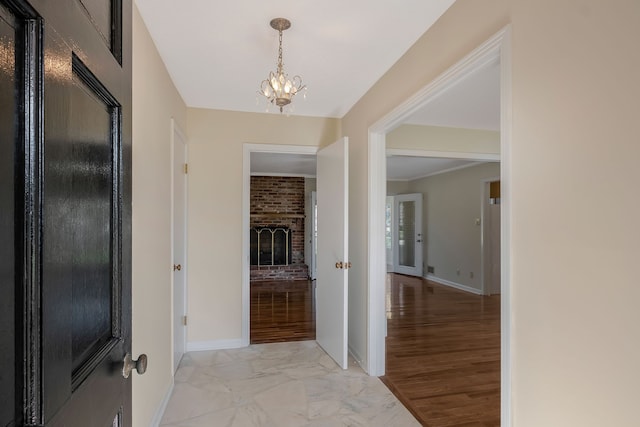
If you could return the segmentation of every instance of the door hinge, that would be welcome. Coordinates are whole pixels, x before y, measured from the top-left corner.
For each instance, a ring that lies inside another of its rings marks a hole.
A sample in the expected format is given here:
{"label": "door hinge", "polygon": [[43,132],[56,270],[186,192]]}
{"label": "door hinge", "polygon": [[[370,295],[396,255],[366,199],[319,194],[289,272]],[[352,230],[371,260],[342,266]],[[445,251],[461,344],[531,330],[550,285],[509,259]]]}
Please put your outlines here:
{"label": "door hinge", "polygon": [[187,174],[188,174],[188,165],[186,162],[184,165],[184,173]]}
{"label": "door hinge", "polygon": [[183,316],[182,321],[183,325],[186,326],[187,324],[187,316],[185,316],[187,315]]}

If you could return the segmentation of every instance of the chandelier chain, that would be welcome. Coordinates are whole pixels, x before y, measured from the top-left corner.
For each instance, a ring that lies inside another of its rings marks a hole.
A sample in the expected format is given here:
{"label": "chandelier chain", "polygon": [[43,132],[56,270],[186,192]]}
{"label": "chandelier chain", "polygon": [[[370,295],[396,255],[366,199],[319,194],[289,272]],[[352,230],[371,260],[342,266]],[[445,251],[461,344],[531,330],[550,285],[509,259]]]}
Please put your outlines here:
{"label": "chandelier chain", "polygon": [[278,72],[281,73],[282,73],[283,67],[283,62],[282,55],[283,57],[282,50],[282,30],[279,30],[279,44],[278,63]]}

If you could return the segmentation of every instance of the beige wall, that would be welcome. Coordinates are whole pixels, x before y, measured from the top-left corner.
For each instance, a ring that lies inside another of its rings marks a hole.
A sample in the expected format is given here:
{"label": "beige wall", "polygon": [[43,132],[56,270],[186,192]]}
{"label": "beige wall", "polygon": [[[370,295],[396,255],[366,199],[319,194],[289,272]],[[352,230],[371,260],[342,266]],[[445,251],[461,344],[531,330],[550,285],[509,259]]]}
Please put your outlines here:
{"label": "beige wall", "polygon": [[638,424],[637,399],[640,380],[639,283],[636,266],[640,255],[640,200],[638,196],[640,144],[636,127],[640,113],[640,48],[640,2],[632,0],[517,1],[512,4],[513,38],[513,232],[514,394],[514,413],[517,426],[567,425],[594,426],[630,426]]}
{"label": "beige wall", "polygon": [[[354,269],[350,270],[350,292],[365,301],[366,297],[367,199],[365,193],[366,186],[367,128],[511,21],[512,25],[512,152],[506,163],[511,167],[512,238],[511,243],[512,328],[510,337],[512,354],[512,418],[516,427],[563,426],[632,426],[637,424],[637,385],[640,381],[640,341],[638,335],[640,291],[635,266],[640,256],[640,228],[634,224],[640,216],[640,199],[636,198],[640,169],[635,164],[640,152],[636,123],[640,113],[640,50],[636,47],[640,36],[640,3],[634,0],[601,1],[597,0],[458,0],[445,14],[357,104],[343,119],[343,128],[351,143],[351,246]],[[359,324],[350,324],[350,333],[367,336],[366,310],[353,315]]]}
{"label": "beige wall", "polygon": [[241,287],[242,283],[242,227],[243,143],[315,146],[325,146],[338,139],[340,132],[340,122],[336,119],[284,116],[276,114],[247,113],[198,109],[188,109],[189,166],[188,225],[188,250],[189,258],[188,281],[188,307],[190,322],[188,332],[188,343],[205,346],[232,340],[239,341],[241,337],[242,313]]}
{"label": "beige wall", "polygon": [[367,275],[368,227],[367,171],[368,145],[368,128],[426,85],[476,47],[509,23],[509,13],[508,0],[490,0],[479,2],[475,0],[458,0],[409,50],[357,103],[343,119],[343,131],[350,139],[350,256],[353,266],[349,271],[350,312],[349,319],[349,340],[351,349],[361,355],[363,360],[367,359],[368,308],[366,304],[368,298]]}
{"label": "beige wall", "polygon": [[409,193],[409,181],[387,181],[387,191],[385,195],[390,196]]}
{"label": "beige wall", "polygon": [[496,154],[500,154],[500,132],[485,130],[478,130],[433,126],[403,125],[386,134],[386,148],[454,152]]}
{"label": "beige wall", "polygon": [[133,237],[133,326],[133,356],[145,353],[149,356],[149,369],[143,376],[133,375],[133,426],[148,426],[155,415],[172,382],[172,332],[171,311],[172,307],[171,272],[171,117],[182,129],[186,129],[186,106],[178,94],[159,56],[135,5],[133,19]]}
{"label": "beige wall", "polygon": [[426,267],[432,265],[435,269],[434,276],[453,282],[478,291],[482,291],[481,258],[481,245],[482,227],[475,222],[481,215],[483,180],[500,176],[500,163],[485,163],[474,166],[409,182],[409,193],[423,193],[423,217],[422,221],[425,241],[423,256],[426,276]]}
{"label": "beige wall", "polygon": [[[512,23],[512,152],[507,161],[512,170],[512,270],[512,414],[515,426],[634,426],[637,422],[636,406],[640,353],[638,335],[640,291],[634,265],[640,257],[640,228],[634,225],[640,214],[640,202],[636,196],[640,170],[635,164],[640,153],[636,125],[639,112],[640,38],[640,3],[634,0],[458,0],[445,14],[352,109],[341,121],[189,109],[188,127],[191,167],[189,201],[189,270],[190,341],[230,340],[240,336],[242,142],[323,146],[343,134],[350,137],[350,255],[349,342],[351,349],[366,360],[367,314],[367,128],[507,24]],[[134,425],[147,426],[148,416],[170,383],[170,351],[169,236],[169,116],[183,110],[136,12],[134,24],[134,353],[150,353],[150,371],[134,380]],[[294,124],[281,132],[282,119]]]}

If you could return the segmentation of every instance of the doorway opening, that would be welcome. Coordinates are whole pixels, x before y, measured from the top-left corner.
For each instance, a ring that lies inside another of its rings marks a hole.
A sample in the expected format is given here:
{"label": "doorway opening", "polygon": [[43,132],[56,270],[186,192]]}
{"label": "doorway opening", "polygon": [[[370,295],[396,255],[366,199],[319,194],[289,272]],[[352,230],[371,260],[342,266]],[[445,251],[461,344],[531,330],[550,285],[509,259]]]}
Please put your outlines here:
{"label": "doorway opening", "polygon": [[311,242],[312,194],[315,190],[315,166],[317,147],[250,144],[244,144],[244,159],[243,254],[243,345],[260,343],[305,340],[315,340],[315,284],[311,279]]}
{"label": "doorway opening", "polygon": [[[386,183],[385,152],[387,134],[402,125],[407,118],[423,107],[433,102],[444,92],[487,64],[497,61],[500,71],[500,127],[499,150],[501,185],[501,256],[500,353],[500,415],[503,425],[510,425],[511,390],[510,385],[511,380],[510,367],[511,360],[509,348],[511,315],[510,298],[510,260],[509,256],[510,230],[510,155],[510,88],[509,27],[498,33],[408,100],[372,126],[369,130],[369,224],[370,246],[368,261],[369,275],[369,323],[368,372],[372,375],[385,375],[386,295],[387,275],[386,271],[385,222]],[[430,150],[433,154],[444,157],[459,158],[461,152],[473,155],[473,150],[463,149],[446,153],[447,148],[439,147]],[[427,150],[421,149],[421,155],[429,155]]]}
{"label": "doorway opening", "polygon": [[[396,213],[402,201],[410,201],[410,212],[419,211],[419,202],[423,201],[423,215],[405,215],[405,220],[395,219],[393,249],[402,248],[400,241],[417,249],[410,253],[424,252],[415,261],[399,263],[401,253],[393,255],[393,270],[386,277],[387,324],[385,376],[380,378],[421,423],[449,425],[477,422],[489,425],[499,425],[500,407],[500,298],[482,295],[484,287],[482,269],[484,209],[483,196],[485,181],[499,173],[500,165],[497,161],[458,160],[459,164],[451,169],[449,159],[420,158],[387,155],[387,175],[396,179],[387,183],[387,198],[395,199]],[[423,159],[425,168],[411,173],[411,165],[419,166]],[[426,267],[424,273],[413,267],[423,263]],[[405,174],[399,177],[398,170]]]}

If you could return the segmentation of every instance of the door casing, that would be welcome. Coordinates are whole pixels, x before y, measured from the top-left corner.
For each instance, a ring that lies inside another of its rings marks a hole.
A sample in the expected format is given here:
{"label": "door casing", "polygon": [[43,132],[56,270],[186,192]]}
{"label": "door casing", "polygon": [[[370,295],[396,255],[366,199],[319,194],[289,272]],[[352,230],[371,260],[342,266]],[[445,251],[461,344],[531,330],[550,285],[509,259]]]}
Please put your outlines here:
{"label": "door casing", "polygon": [[252,152],[274,153],[285,154],[301,154],[316,155],[319,147],[311,146],[243,143],[243,183],[242,206],[242,293],[242,334],[240,342],[228,343],[233,347],[241,347],[248,346],[250,342],[250,254],[249,241],[250,219],[250,186],[251,168],[250,161]]}
{"label": "door casing", "polygon": [[501,212],[501,395],[501,419],[504,427],[511,427],[512,378],[511,371],[511,268],[510,251],[512,214],[511,209],[511,97],[511,28],[509,24],[471,52],[404,102],[399,105],[371,126],[368,131],[368,230],[369,240],[367,273],[369,294],[368,309],[367,371],[370,375],[381,376],[385,371],[385,336],[386,330],[385,297],[386,254],[384,229],[386,189],[386,134],[398,126],[413,113],[433,100],[448,87],[461,80],[489,62],[500,60],[500,95],[501,123],[500,136],[501,190],[502,195]]}
{"label": "door casing", "polygon": [[[187,326],[183,320],[187,314],[187,274],[188,270],[187,249],[187,240],[188,200],[187,196],[188,184],[188,176],[187,172],[180,163],[188,164],[188,151],[187,140],[184,133],[172,118],[171,122],[172,158],[173,173],[172,192],[172,257],[174,264],[180,264],[180,271],[174,271],[172,278],[173,300],[173,361],[174,373],[177,369],[181,358],[186,350]],[[182,209],[181,222],[175,208],[180,206],[177,200],[179,196],[182,201]],[[180,280],[176,280],[176,273],[181,275]],[[182,174],[182,179],[177,179],[177,174]],[[175,242],[180,238],[183,242]]]}

